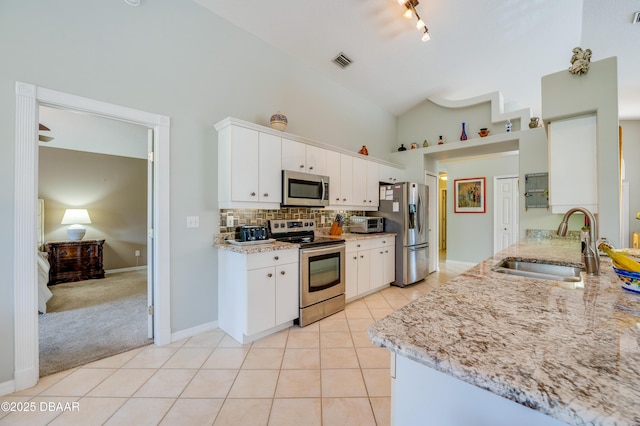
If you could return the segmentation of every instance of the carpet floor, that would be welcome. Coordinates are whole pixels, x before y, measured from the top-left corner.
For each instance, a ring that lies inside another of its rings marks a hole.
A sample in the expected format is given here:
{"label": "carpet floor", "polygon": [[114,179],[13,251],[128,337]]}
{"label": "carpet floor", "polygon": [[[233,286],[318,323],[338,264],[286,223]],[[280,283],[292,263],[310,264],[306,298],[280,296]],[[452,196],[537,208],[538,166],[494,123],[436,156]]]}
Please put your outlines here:
{"label": "carpet floor", "polygon": [[39,360],[41,377],[82,365],[154,342],[147,337],[147,283],[146,270],[108,274],[104,279],[98,279],[59,284],[49,287],[53,294],[47,305],[47,314],[39,315]]}

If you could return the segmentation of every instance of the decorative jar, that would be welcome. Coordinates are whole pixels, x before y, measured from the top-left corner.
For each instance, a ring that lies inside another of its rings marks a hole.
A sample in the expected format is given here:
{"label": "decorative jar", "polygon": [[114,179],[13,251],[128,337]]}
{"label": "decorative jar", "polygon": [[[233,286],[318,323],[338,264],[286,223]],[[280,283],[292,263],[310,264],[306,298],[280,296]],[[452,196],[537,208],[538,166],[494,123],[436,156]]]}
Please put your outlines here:
{"label": "decorative jar", "polygon": [[278,130],[282,131],[286,130],[286,128],[288,124],[288,120],[285,114],[282,114],[279,110],[277,113],[272,115],[270,119],[270,126],[275,129]]}

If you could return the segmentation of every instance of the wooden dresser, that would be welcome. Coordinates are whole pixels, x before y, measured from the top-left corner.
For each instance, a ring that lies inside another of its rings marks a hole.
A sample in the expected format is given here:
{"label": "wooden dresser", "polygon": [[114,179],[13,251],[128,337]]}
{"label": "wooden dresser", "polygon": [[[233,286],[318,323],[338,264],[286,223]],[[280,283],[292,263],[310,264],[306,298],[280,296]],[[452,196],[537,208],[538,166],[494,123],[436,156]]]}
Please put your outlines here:
{"label": "wooden dresser", "polygon": [[103,259],[103,245],[106,240],[83,240],[79,241],[46,242],[46,249],[50,266],[48,286],[58,283],[100,278],[104,278]]}

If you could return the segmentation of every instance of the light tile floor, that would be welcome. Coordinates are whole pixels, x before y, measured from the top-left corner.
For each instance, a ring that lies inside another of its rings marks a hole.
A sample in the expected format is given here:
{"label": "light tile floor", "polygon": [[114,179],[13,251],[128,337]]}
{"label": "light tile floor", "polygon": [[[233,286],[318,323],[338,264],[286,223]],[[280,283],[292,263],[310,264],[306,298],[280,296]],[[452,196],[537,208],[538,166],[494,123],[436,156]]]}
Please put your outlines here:
{"label": "light tile floor", "polygon": [[370,324],[437,287],[467,268],[441,264],[441,271],[432,274],[424,281],[404,288],[390,287],[348,304],[344,311],[303,328],[295,326],[247,345],[241,345],[218,329],[160,347],[153,345],[133,350],[80,367],[41,378],[36,386],[0,398],[14,409],[21,408],[22,412],[0,411],[1,425],[249,425],[388,425],[390,421],[390,353],[385,349],[372,345],[366,331]]}

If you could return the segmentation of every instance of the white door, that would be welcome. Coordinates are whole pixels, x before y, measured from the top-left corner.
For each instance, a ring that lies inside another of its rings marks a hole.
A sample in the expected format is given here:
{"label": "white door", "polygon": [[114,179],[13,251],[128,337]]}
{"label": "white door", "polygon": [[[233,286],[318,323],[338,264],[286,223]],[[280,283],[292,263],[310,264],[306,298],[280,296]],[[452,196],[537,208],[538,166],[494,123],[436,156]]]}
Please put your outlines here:
{"label": "white door", "polygon": [[518,224],[518,177],[495,178],[494,187],[495,212],[494,221],[494,254],[517,242],[519,233]]}
{"label": "white door", "polygon": [[429,244],[428,265],[428,272],[429,274],[438,270],[438,229],[437,225],[438,221],[437,199],[438,189],[437,185],[438,181],[437,177],[433,175],[427,174],[426,176],[425,183],[428,188],[428,229],[429,233],[428,240]]}

